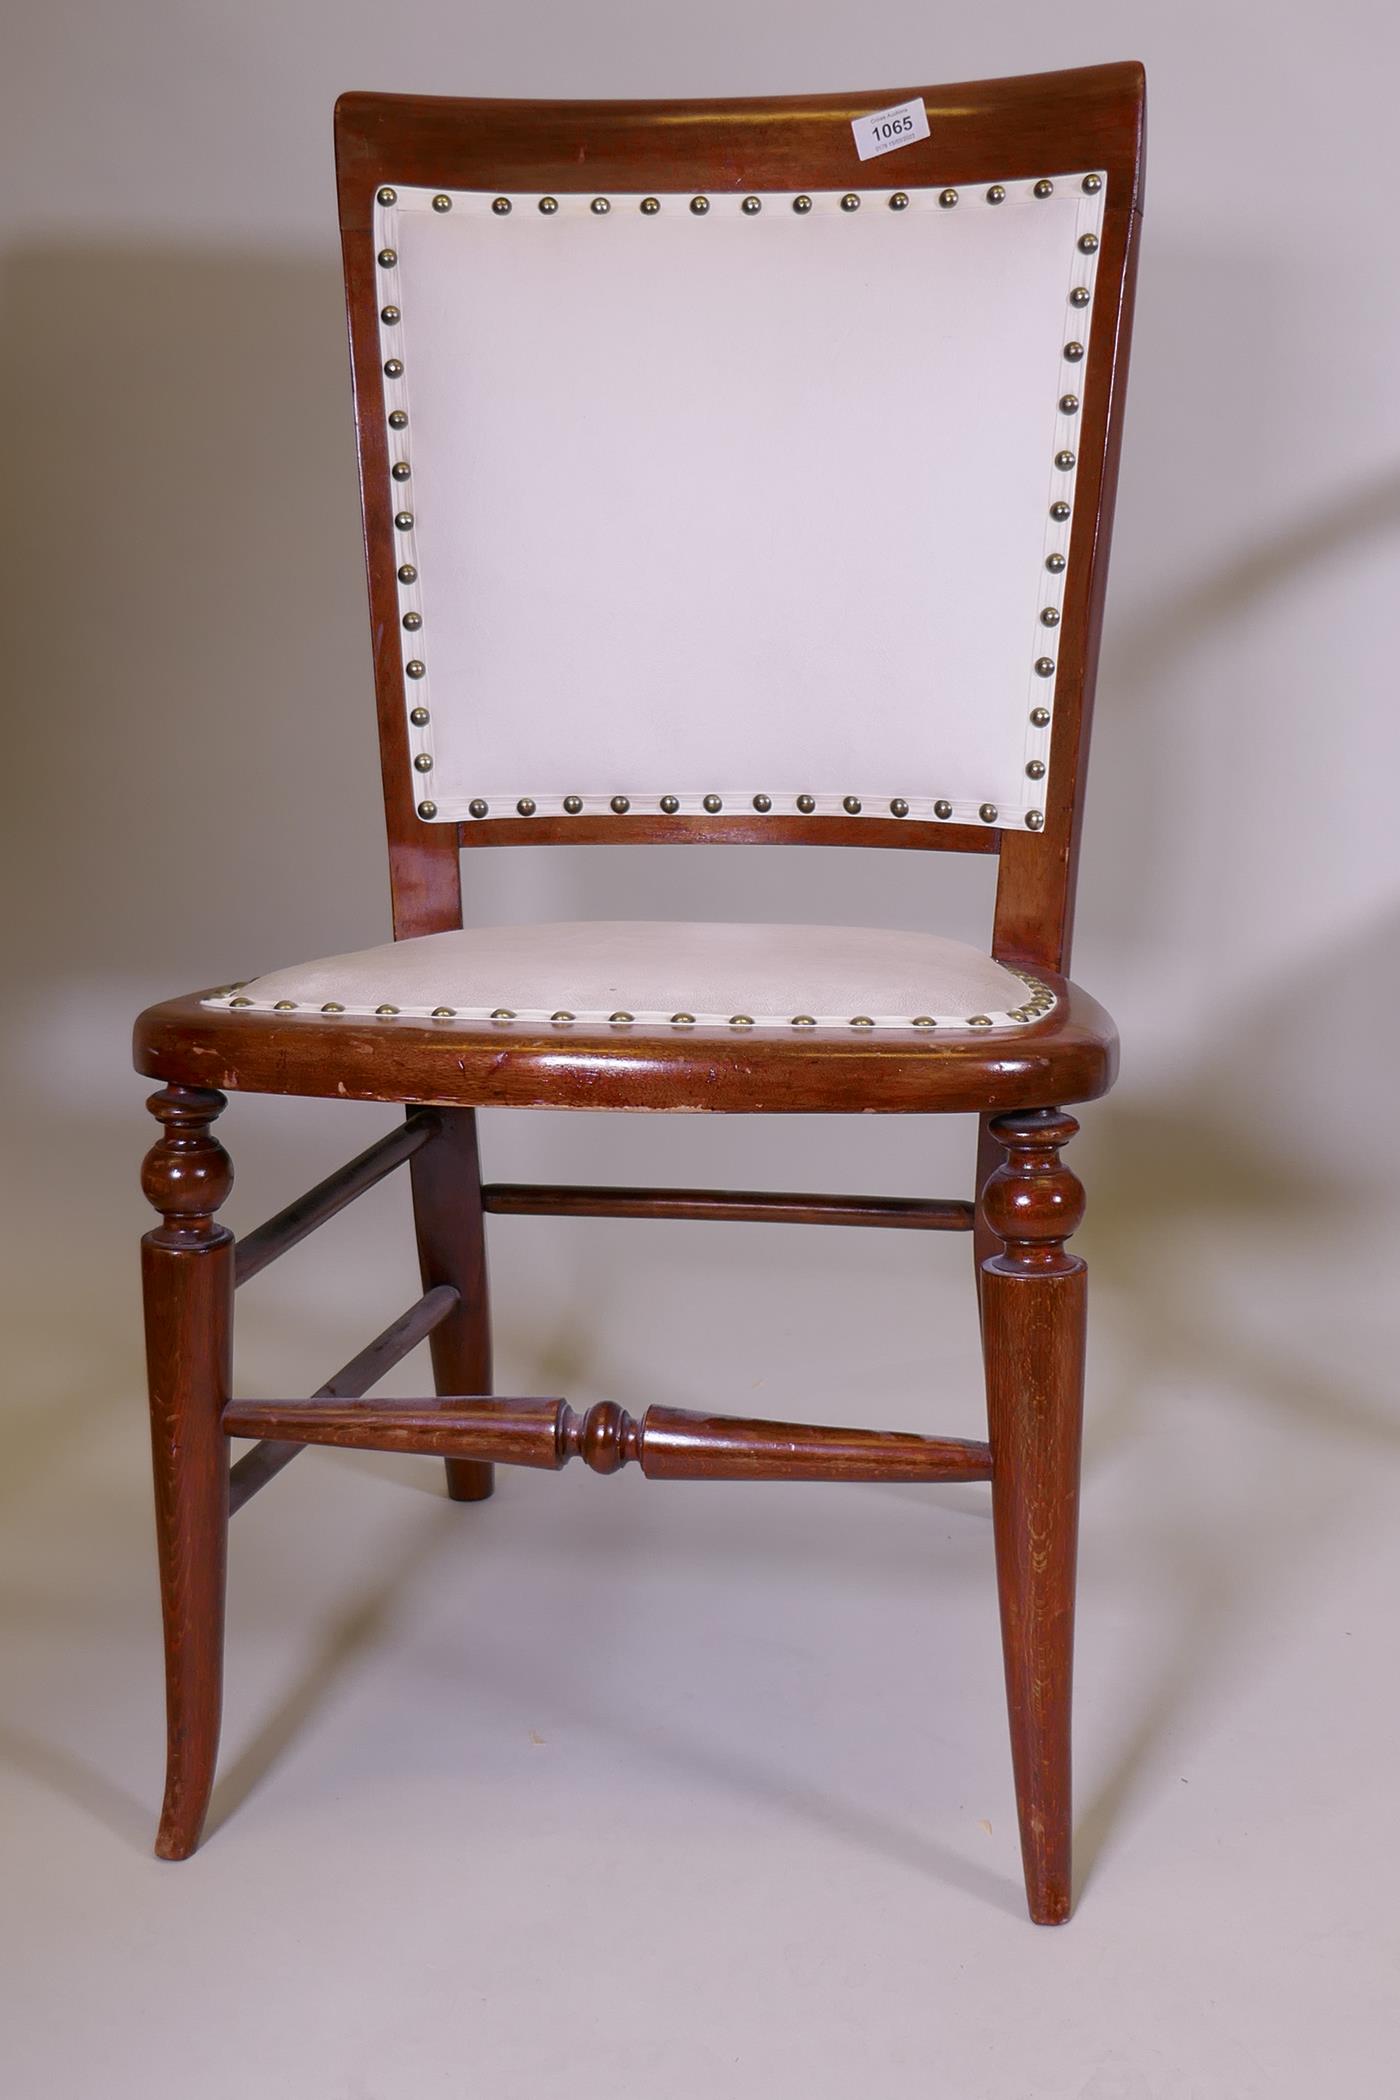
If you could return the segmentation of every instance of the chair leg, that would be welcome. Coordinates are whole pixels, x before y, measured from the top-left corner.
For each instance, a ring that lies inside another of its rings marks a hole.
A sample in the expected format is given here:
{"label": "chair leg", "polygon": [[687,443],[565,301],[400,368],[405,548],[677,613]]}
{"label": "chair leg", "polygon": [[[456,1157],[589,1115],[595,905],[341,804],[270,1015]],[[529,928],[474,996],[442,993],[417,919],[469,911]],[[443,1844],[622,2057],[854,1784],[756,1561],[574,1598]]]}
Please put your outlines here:
{"label": "chair leg", "polygon": [[141,1243],[159,1566],[165,1638],[168,1770],[155,1852],[164,1859],[186,1859],[198,1844],[213,1785],[221,1712],[226,1552],[229,1505],[229,1448],[220,1417],[230,1395],[234,1239],[213,1217],[233,1185],[231,1162],[209,1127],[227,1103],[219,1092],[172,1086],[150,1097],[149,1108],[165,1127],[143,1164],[143,1189],[164,1220]]}
{"label": "chair leg", "polygon": [[973,1253],[975,1284],[978,1297],[979,1323],[982,1318],[982,1266],[985,1260],[1001,1252],[1001,1243],[987,1221],[983,1194],[991,1176],[1004,1158],[1003,1148],[992,1130],[993,1117],[981,1116],[979,1123],[974,1188]]}
{"label": "chair leg", "polygon": [[1048,1109],[997,1117],[989,1128],[1008,1156],[983,1190],[987,1221],[1005,1251],[983,1260],[981,1274],[995,1545],[1013,1759],[1028,1905],[1035,1923],[1064,1922],[1071,1908],[1071,1683],[1086,1304],[1086,1266],[1063,1247],[1083,1216],[1083,1189],[1057,1153],[1079,1127],[1071,1115]]}
{"label": "chair leg", "polygon": [[[410,1172],[421,1274],[425,1290],[446,1283],[459,1292],[459,1306],[433,1331],[430,1344],[436,1391],[440,1396],[486,1396],[493,1390],[488,1282],[479,1157],[474,1111],[442,1107],[440,1133],[411,1157]],[[446,1465],[448,1493],[456,1501],[476,1502],[492,1495],[495,1468],[488,1462],[448,1458]]]}

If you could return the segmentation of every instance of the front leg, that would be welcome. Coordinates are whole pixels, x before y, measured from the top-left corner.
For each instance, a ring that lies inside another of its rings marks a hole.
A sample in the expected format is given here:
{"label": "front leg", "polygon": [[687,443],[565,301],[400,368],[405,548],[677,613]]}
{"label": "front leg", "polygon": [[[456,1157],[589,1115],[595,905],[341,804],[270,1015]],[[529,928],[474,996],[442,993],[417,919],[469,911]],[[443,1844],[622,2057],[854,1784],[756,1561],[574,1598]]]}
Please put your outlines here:
{"label": "front leg", "polygon": [[231,1162],[209,1127],[227,1103],[220,1092],[171,1086],[151,1097],[148,1106],[164,1127],[143,1165],[143,1190],[164,1221],[142,1239],[142,1263],[159,1563],[165,1638],[167,1705],[167,1773],[156,1851],[164,1859],[185,1859],[198,1843],[213,1785],[221,1712],[226,1552],[229,1505],[229,1448],[221,1417],[230,1396],[234,1245],[233,1234],[213,1221],[233,1182]]}
{"label": "front leg", "polygon": [[1086,1265],[1063,1247],[1083,1216],[1083,1188],[1057,1155],[1079,1127],[1063,1110],[1044,1109],[995,1117],[989,1128],[1008,1155],[981,1192],[986,1222],[1005,1250],[982,1261],[981,1277],[995,1544],[1012,1746],[1025,1877],[1031,1917],[1038,1923],[1061,1923],[1071,1906],[1071,1684],[1086,1305]]}

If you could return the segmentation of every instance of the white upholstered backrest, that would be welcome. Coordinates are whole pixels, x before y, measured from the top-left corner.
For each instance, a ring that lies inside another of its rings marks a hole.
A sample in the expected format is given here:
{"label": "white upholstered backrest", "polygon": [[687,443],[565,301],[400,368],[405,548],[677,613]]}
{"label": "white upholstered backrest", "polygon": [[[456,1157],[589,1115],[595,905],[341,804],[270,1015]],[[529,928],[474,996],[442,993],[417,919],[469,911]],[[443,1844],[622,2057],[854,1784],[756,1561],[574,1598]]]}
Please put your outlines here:
{"label": "white upholstered backrest", "polygon": [[1064,587],[1104,185],[1094,171],[971,189],[657,196],[505,194],[381,186],[374,221],[413,797],[424,822],[656,811],[903,816],[1040,829],[1055,691],[1056,630]]}

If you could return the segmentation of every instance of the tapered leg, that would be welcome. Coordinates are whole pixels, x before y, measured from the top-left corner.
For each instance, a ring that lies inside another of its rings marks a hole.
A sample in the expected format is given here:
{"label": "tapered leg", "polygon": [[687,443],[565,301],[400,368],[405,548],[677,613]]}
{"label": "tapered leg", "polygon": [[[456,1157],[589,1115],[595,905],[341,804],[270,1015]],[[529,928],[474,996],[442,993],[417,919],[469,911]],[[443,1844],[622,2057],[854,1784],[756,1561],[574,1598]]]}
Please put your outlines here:
{"label": "tapered leg", "polygon": [[184,1859],[198,1844],[213,1784],[221,1711],[229,1457],[221,1416],[230,1394],[234,1240],[213,1218],[232,1186],[232,1165],[209,1127],[226,1104],[221,1093],[171,1086],[150,1098],[149,1107],[165,1127],[143,1166],[143,1189],[164,1220],[142,1240],[142,1259],[159,1567],[165,1638],[167,1705],[167,1767],[164,1800],[155,1850],[163,1858]]}
{"label": "tapered leg", "polygon": [[[487,1267],[478,1146],[473,1110],[442,1108],[440,1133],[412,1157],[410,1169],[420,1265],[424,1289],[450,1283],[459,1293],[459,1306],[434,1331],[429,1342],[437,1394],[467,1397],[486,1396],[493,1390]],[[490,1463],[450,1458],[446,1463],[448,1493],[455,1501],[482,1501],[494,1491],[494,1468]]]}
{"label": "tapered leg", "polygon": [[1061,1110],[1041,1110],[995,1118],[990,1129],[1009,1155],[983,1191],[987,1222],[1005,1251],[985,1258],[981,1273],[995,1544],[1013,1759],[1028,1905],[1036,1923],[1063,1923],[1071,1906],[1071,1685],[1086,1303],[1086,1266],[1063,1247],[1083,1215],[1083,1189],[1057,1155],[1079,1125]]}

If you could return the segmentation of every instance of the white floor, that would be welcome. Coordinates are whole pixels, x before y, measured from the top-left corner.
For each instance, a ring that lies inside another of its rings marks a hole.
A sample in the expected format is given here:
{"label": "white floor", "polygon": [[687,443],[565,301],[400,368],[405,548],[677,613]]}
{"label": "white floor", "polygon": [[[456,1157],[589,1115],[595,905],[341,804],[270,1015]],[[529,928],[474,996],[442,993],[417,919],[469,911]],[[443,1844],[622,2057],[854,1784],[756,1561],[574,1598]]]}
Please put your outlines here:
{"label": "white floor", "polygon": [[[1390,1268],[1373,1219],[1125,1098],[1088,1112],[1079,1146],[1094,1297],[1077,1704],[1079,1912],[1059,1933],[1024,1920],[999,1674],[986,1490],[712,1486],[507,1473],[489,1506],[449,1506],[433,1463],[307,1454],[235,1523],[223,1773],[204,1849],[181,1867],[150,1856],[162,1756],[159,1653],[135,1292],[143,1116],[135,1086],[57,1142],[58,1118],[35,1111],[13,1135],[25,1195],[11,1206],[3,1534],[5,1888],[0,2089],[17,2100],[353,2100],[927,2096],[961,2100],[1272,2100],[1396,2090],[1397,1423]],[[977,1432],[979,1404],[967,1241],[902,1234],[502,1220],[493,1224],[501,1388]],[[239,1382],[249,1392],[307,1391],[413,1296],[405,1191],[396,1181],[250,1287],[242,1300]],[[761,1136],[745,1125],[488,1118],[488,1172],[747,1183]],[[235,1102],[222,1127],[242,1176],[228,1215],[242,1229],[388,1125],[380,1111]],[[807,1124],[808,1184],[960,1193],[969,1178],[971,1131]],[[416,1357],[390,1389],[423,1389]]]}

